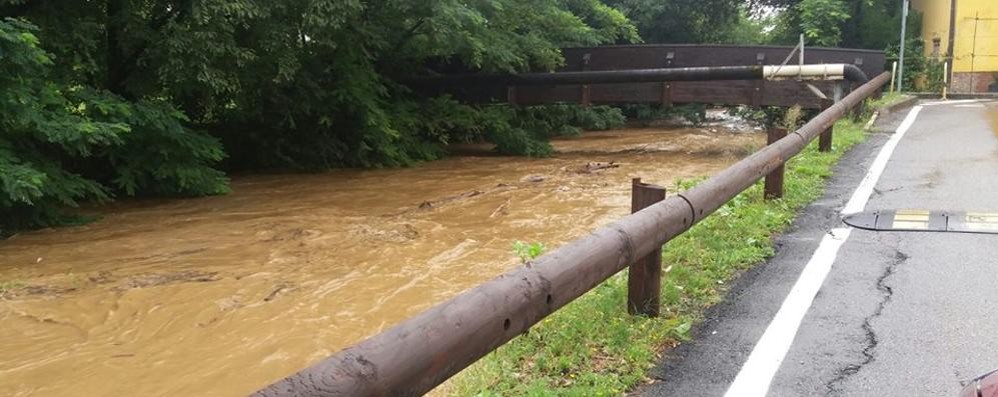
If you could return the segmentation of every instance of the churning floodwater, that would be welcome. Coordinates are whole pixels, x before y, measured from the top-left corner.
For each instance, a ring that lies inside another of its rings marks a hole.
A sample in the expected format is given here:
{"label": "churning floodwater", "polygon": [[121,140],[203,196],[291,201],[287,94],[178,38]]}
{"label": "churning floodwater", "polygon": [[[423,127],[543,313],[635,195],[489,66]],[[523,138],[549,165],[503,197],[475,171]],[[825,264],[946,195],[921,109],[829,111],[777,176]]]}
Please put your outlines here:
{"label": "churning floodwater", "polygon": [[91,224],[23,233],[0,243],[0,395],[80,396],[85,395],[245,395],[517,265],[511,246],[516,239],[556,247],[628,213],[631,177],[669,186],[675,179],[712,175],[764,143],[764,134],[690,129],[632,129],[594,133],[553,142],[558,154],[542,159],[488,155],[471,147],[450,158],[404,169],[342,170],[319,174],[270,175],[234,177],[230,195],[184,200],[128,200],[96,209],[102,219]]}

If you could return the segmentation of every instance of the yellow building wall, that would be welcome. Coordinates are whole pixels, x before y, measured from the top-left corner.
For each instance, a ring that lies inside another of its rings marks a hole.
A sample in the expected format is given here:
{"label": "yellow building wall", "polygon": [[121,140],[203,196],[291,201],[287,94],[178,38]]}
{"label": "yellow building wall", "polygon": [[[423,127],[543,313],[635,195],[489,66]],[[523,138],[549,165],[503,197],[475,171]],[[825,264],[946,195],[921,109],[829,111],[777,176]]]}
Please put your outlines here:
{"label": "yellow building wall", "polygon": [[[954,72],[988,71],[994,72],[998,71],[998,0],[958,0],[957,7],[956,30],[956,44],[954,52]],[[979,16],[980,20],[974,20]]]}
{"label": "yellow building wall", "polygon": [[[998,72],[998,0],[957,0],[957,7],[953,72],[959,73],[970,72]],[[912,0],[912,8],[923,13],[923,23],[922,36],[925,42],[925,56],[933,56],[933,38],[940,38],[939,56],[945,56],[948,46],[950,14],[950,0]]]}
{"label": "yellow building wall", "polygon": [[913,0],[911,4],[912,9],[919,11],[923,14],[922,35],[925,45],[925,56],[932,56],[934,51],[933,46],[933,39],[938,37],[940,43],[939,56],[946,56],[948,47],[949,33],[950,0]]}

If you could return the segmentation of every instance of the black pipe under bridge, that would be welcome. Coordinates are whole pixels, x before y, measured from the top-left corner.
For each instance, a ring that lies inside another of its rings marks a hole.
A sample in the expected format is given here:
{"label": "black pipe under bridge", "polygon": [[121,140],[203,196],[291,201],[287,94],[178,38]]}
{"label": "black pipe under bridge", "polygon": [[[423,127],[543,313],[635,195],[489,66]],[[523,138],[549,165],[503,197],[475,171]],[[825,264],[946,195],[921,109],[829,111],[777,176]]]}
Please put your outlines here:
{"label": "black pipe under bridge", "polygon": [[725,105],[826,107],[838,88],[842,95],[865,82],[867,76],[876,76],[885,71],[885,55],[882,51],[830,48],[805,48],[804,65],[826,65],[800,67],[797,54],[784,67],[780,66],[795,48],[776,46],[689,45],[627,45],[562,49],[566,64],[552,73],[528,73],[516,75],[494,75],[469,73],[458,71],[413,79],[406,82],[418,93],[429,96],[447,94],[465,102],[476,103],[506,102],[518,105],[557,103],[601,104],[652,103],[664,106],[686,103],[700,103]]}

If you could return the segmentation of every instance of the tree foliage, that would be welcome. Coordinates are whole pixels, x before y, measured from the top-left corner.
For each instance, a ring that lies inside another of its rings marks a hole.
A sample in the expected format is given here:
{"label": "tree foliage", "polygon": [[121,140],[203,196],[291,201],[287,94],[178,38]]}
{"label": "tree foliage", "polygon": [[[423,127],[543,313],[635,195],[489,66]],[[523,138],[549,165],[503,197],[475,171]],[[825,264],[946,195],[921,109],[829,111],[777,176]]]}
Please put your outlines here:
{"label": "tree foliage", "polygon": [[732,33],[744,4],[743,0],[607,0],[607,3],[621,10],[638,26],[641,37],[648,43],[715,43],[740,41]]}
{"label": "tree foliage", "polygon": [[5,39],[3,88],[10,100],[2,105],[5,116],[0,160],[5,168],[3,216],[23,224],[47,225],[55,221],[55,207],[124,194],[209,194],[225,190],[224,176],[212,166],[228,153],[225,167],[254,169],[398,166],[440,156],[442,144],[455,140],[489,139],[502,151],[535,155],[548,154],[547,136],[574,129],[558,123],[583,121],[580,117],[614,118],[593,108],[567,118],[562,111],[465,106],[447,98],[419,99],[397,81],[428,72],[426,66],[450,59],[476,71],[509,72],[553,69],[563,63],[559,47],[637,41],[637,30],[622,13],[598,0],[291,0],[278,2],[259,0],[0,0],[0,15],[19,19],[4,24]]}
{"label": "tree foliage", "polygon": [[[63,71],[128,98],[164,97],[177,104],[196,124],[209,126],[220,134],[233,156],[232,166],[319,168],[341,166],[396,166],[436,156],[431,146],[447,139],[428,131],[449,111],[433,103],[418,111],[397,79],[423,72],[428,59],[453,58],[474,69],[500,71],[550,70],[562,63],[559,47],[637,40],[636,30],[622,13],[596,0],[490,0],[462,1],[386,0],[364,1],[293,0],[276,2],[259,0],[181,0],[165,1],[105,0],[59,4],[41,1],[24,12],[45,27],[43,38],[61,42],[53,47],[60,59],[75,60],[61,64]],[[63,41],[76,35],[85,44],[72,47]]]}
{"label": "tree foliage", "polygon": [[[899,54],[902,0],[757,0],[763,5],[776,7],[780,9],[774,31],[769,35],[773,43],[792,44],[796,42],[799,34],[803,33],[807,36],[809,45],[885,50],[889,61],[897,60]],[[913,10],[909,12],[906,30],[905,86],[913,87],[918,80],[927,83],[926,89],[937,89],[941,82],[941,66],[937,60],[929,59],[923,55],[925,44],[921,38],[922,14]]]}
{"label": "tree foliage", "polygon": [[897,44],[900,33],[900,16],[901,0],[766,0],[764,5],[776,7],[779,12],[778,21],[772,36],[775,43],[790,44],[797,42],[799,34],[805,34],[809,42],[824,46],[835,46],[884,50],[891,43]]}
{"label": "tree foliage", "polygon": [[841,29],[840,25],[850,17],[845,8],[845,4],[840,0],[803,0],[795,6],[800,16],[801,24],[800,28],[808,43],[816,46],[829,47],[837,46],[841,39]]}
{"label": "tree foliage", "polygon": [[0,234],[24,227],[55,224],[67,219],[58,209],[62,206],[75,206],[83,200],[104,201],[118,194],[136,195],[142,192],[176,195],[197,195],[225,192],[225,176],[210,166],[224,156],[221,147],[215,139],[185,128],[182,124],[184,116],[167,104],[151,100],[127,102],[111,94],[76,85],[61,85],[50,77],[53,60],[50,54],[40,49],[34,26],[21,20],[0,20],[0,62],[5,68],[0,77]]}

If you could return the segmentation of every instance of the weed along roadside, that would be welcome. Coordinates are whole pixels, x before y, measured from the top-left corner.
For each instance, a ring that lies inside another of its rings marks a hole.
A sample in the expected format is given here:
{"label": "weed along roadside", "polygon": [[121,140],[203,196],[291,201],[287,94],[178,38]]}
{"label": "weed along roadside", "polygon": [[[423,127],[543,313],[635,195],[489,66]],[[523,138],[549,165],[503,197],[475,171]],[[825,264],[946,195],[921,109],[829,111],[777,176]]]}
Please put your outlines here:
{"label": "weed along roadside", "polygon": [[[664,245],[662,255],[661,317],[630,316],[622,307],[627,297],[627,273],[622,272],[546,319],[522,335],[471,366],[440,388],[439,394],[496,396],[503,395],[547,395],[554,387],[560,395],[619,395],[648,380],[645,375],[662,353],[688,339],[691,327],[702,320],[704,312],[722,299],[729,281],[773,255],[775,237],[787,228],[801,209],[822,195],[827,178],[840,158],[854,146],[866,140],[865,122],[875,116],[865,115],[858,120],[842,119],[835,124],[832,152],[820,152],[816,143],[810,145],[800,154],[787,162],[783,198],[765,201],[761,181],[731,200],[711,217]],[[866,102],[868,112],[888,107],[906,99],[897,93]],[[677,180],[669,192],[687,190],[699,181]]]}
{"label": "weed along roadside", "polygon": [[[479,366],[487,375],[490,362],[510,362],[532,373],[557,376],[535,377],[496,366],[499,376],[480,376],[485,382],[468,382],[470,390],[503,391],[502,382],[514,379],[505,390],[536,386],[589,387],[576,390],[588,394],[609,390],[622,391],[639,381],[657,346],[669,338],[683,337],[697,317],[697,309],[717,299],[722,284],[734,273],[773,252],[768,239],[788,223],[794,211],[820,192],[822,178],[828,175],[836,154],[813,154],[807,143],[829,133],[836,122],[877,92],[891,77],[884,72],[826,109],[798,129],[712,177],[544,255],[522,266],[469,290],[259,391],[256,395],[395,395],[415,395],[427,392],[521,334],[538,335],[521,338]],[[665,304],[670,305],[663,327],[641,321],[655,321],[615,317],[608,305],[619,309],[620,303],[611,299],[619,271],[700,223],[704,224],[686,236],[698,241],[675,244],[696,261],[671,261],[672,246],[666,246],[666,263],[674,266],[667,273]],[[814,179],[811,190],[806,182],[789,182],[791,189],[774,207],[756,203],[742,192],[762,196],[758,181],[788,161],[791,180],[799,173],[805,180]],[[579,316],[564,327],[551,325],[558,317],[550,319],[550,332],[527,332],[554,312],[592,290],[611,297],[596,300],[592,311],[578,310]],[[605,339],[627,341],[636,334],[649,338],[643,343],[630,343],[617,350],[614,344],[586,343],[587,328],[571,327],[584,320],[603,333],[592,341]],[[738,230],[740,234],[725,233],[698,239],[705,230]],[[719,257],[707,261],[706,250],[718,249]],[[564,354],[523,354],[532,351],[554,351]],[[505,351],[512,351],[512,359],[502,360]],[[658,329],[638,333],[642,326]],[[688,267],[685,278],[677,267]],[[544,349],[531,348],[531,340]],[[672,297],[672,290],[683,291]],[[809,155],[793,159],[803,152]]]}
{"label": "weed along roadside", "polygon": [[[472,366],[444,385],[441,391],[453,395],[543,395],[555,388],[563,395],[619,395],[645,381],[645,374],[661,353],[685,340],[692,325],[701,320],[705,310],[722,299],[729,281],[774,253],[773,238],[789,225],[798,211],[823,193],[825,178],[831,175],[832,168],[845,152],[866,138],[861,121],[840,120],[836,124],[832,152],[819,152],[816,144],[811,144],[799,155],[788,161],[783,198],[775,200],[764,200],[762,182],[757,183],[727,203],[713,215],[665,245],[662,254],[663,272],[661,295],[661,314],[659,318],[628,315],[623,306],[627,296],[627,273],[621,272]],[[697,181],[676,181],[669,191],[682,191],[695,185]]]}

